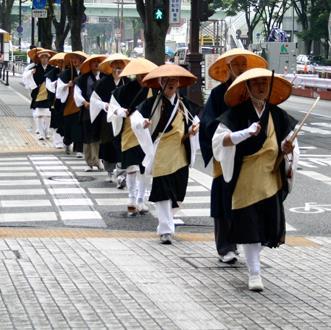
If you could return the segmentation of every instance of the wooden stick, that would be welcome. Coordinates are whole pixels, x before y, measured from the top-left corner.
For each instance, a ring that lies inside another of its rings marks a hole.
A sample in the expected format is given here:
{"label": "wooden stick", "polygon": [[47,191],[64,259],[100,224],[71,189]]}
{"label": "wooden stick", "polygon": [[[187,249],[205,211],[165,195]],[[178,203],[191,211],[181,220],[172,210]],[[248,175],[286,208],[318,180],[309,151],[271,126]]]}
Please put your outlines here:
{"label": "wooden stick", "polygon": [[302,127],[310,114],[316,106],[320,99],[320,96],[318,96],[313,104],[303,119],[300,124],[292,135],[289,140],[292,144],[294,140],[297,136],[299,132],[302,128]]}
{"label": "wooden stick", "polygon": [[[289,140],[292,144],[302,128],[305,122],[313,110],[316,106],[319,100],[320,100],[320,96],[318,96],[313,104],[297,128],[291,136]],[[281,153],[278,157],[275,164],[274,168],[274,172],[278,170],[280,165],[284,158],[284,153]]]}

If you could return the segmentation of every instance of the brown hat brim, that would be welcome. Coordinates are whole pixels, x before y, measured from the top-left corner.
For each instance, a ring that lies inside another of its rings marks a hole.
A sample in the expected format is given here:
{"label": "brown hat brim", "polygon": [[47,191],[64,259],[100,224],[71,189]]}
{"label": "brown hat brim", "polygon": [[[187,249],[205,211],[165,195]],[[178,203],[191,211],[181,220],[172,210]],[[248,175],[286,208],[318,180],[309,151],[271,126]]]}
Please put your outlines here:
{"label": "brown hat brim", "polygon": [[116,61],[121,61],[125,63],[126,66],[130,61],[130,60],[126,55],[118,53],[114,53],[116,54],[112,54],[99,64],[99,71],[101,72],[109,75],[112,74],[112,69],[111,64]]}
{"label": "brown hat brim", "polygon": [[64,52],[60,52],[55,55],[49,60],[49,64],[53,66],[55,66],[62,67],[64,62],[64,56],[67,54]]}
{"label": "brown hat brim", "polygon": [[165,64],[158,67],[153,70],[148,74],[147,74],[143,80],[143,85],[150,88],[156,88],[154,89],[160,88],[160,78],[169,77],[167,78],[173,77],[178,78],[179,82],[179,88],[188,86],[192,85],[197,81],[197,77],[187,70],[180,66],[175,64]]}
{"label": "brown hat brim", "polygon": [[31,49],[27,52],[28,57],[30,58],[32,62],[37,63],[41,62],[40,61],[40,60],[37,55],[37,53],[45,49],[38,47],[35,48]]}
{"label": "brown hat brim", "polygon": [[[242,103],[250,98],[247,89],[247,81],[258,78],[267,78],[271,80],[272,75],[272,71],[266,69],[260,68],[256,68],[248,70],[235,79],[225,94],[224,98],[225,102],[229,107],[233,107],[238,105]],[[276,105],[281,103],[285,101],[291,94],[292,90],[292,86],[290,82],[283,78],[279,75],[275,74],[273,80],[269,103]]]}
{"label": "brown hat brim", "polygon": [[247,70],[254,68],[267,68],[268,64],[266,60],[260,56],[248,50],[235,48],[228,51],[221,55],[210,67],[208,71],[210,77],[218,81],[223,82],[227,81],[230,77],[230,71],[228,65],[235,57],[241,56],[246,58],[247,64]]}
{"label": "brown hat brim", "polygon": [[120,75],[120,77],[128,76],[133,75],[147,74],[159,66],[150,61],[146,59],[142,58],[133,58],[135,59],[131,59],[130,63],[127,64]]}
{"label": "brown hat brim", "polygon": [[99,64],[107,58],[107,56],[105,55],[91,55],[83,62],[80,68],[80,72],[83,74],[87,73],[91,70],[90,65],[91,62],[94,61],[99,63]]}
{"label": "brown hat brim", "polygon": [[64,57],[64,65],[70,65],[71,62],[73,58],[77,56],[81,58],[83,60],[85,60],[88,56],[87,54],[81,51],[73,51],[75,52],[66,53]]}

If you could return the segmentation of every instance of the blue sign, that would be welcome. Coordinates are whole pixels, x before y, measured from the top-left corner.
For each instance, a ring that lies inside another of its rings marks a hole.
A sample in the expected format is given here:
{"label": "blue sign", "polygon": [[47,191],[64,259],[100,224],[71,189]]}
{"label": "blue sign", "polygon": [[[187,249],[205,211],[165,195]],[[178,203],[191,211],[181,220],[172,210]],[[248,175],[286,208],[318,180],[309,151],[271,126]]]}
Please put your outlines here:
{"label": "blue sign", "polygon": [[22,32],[23,34],[23,27],[22,26],[18,26],[16,29],[17,32],[21,34]]}
{"label": "blue sign", "polygon": [[54,4],[59,5],[61,5],[61,0],[55,0],[54,3]]}
{"label": "blue sign", "polygon": [[45,9],[46,5],[46,1],[48,0],[33,0],[32,7],[34,9]]}

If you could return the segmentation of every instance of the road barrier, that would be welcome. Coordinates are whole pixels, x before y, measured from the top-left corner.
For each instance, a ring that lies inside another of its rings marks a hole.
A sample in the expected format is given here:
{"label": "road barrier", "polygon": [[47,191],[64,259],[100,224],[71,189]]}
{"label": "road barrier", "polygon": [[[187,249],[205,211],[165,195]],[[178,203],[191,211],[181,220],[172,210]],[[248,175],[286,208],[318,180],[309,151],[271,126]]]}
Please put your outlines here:
{"label": "road barrier", "polygon": [[7,87],[9,84],[9,73],[8,69],[4,66],[1,68],[0,69],[0,81],[6,85]]}

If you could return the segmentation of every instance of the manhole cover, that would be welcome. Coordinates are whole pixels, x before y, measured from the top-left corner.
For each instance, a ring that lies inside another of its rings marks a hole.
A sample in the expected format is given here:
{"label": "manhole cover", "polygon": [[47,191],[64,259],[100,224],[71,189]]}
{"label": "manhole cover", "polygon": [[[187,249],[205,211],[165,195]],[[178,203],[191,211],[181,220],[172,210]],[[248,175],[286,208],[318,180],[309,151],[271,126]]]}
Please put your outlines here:
{"label": "manhole cover", "polygon": [[64,176],[53,176],[48,178],[48,179],[53,181],[68,182],[89,182],[95,180],[95,178],[90,176],[76,176],[72,177]]}

